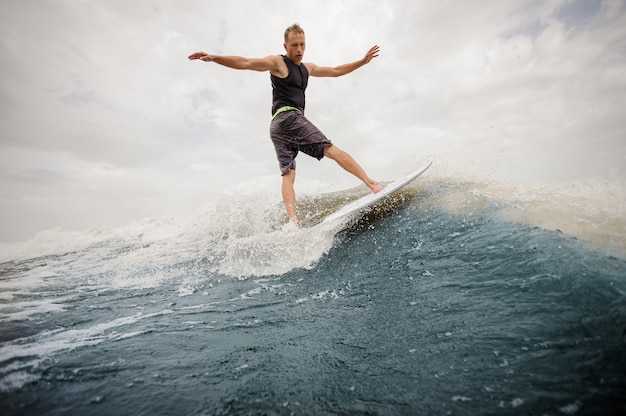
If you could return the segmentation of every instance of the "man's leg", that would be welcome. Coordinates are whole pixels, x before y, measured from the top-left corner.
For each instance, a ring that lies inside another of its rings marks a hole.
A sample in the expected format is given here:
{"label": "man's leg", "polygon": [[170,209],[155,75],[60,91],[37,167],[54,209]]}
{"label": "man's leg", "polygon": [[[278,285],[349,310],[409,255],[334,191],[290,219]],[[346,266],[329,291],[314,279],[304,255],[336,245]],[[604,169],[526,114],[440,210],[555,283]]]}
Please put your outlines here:
{"label": "man's leg", "polygon": [[290,221],[297,225],[299,225],[296,213],[296,199],[294,187],[296,172],[293,168],[283,175],[282,184],[282,194],[285,205],[287,212]]}
{"label": "man's leg", "polygon": [[334,145],[331,145],[324,148],[324,156],[336,161],[341,167],[361,180],[372,192],[376,193],[383,189],[384,185],[368,177],[366,173],[356,161],[347,153]]}

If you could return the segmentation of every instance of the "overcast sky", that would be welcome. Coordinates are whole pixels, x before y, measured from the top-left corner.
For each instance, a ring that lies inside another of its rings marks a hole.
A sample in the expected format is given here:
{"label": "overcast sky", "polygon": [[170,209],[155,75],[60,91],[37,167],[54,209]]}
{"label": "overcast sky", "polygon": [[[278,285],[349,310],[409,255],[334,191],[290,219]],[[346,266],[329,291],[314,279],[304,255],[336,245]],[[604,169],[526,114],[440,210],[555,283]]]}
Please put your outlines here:
{"label": "overcast sky", "polygon": [[[0,109],[0,241],[24,240],[38,231],[60,226],[69,229],[121,224],[152,215],[188,213],[234,188],[270,183],[279,201],[279,173],[269,135],[271,90],[268,73],[238,71],[186,58],[195,51],[256,57],[283,53],[283,30],[298,21],[306,31],[307,47],[304,61],[329,66],[359,60],[373,44],[381,45],[380,57],[353,73],[338,79],[310,79],[307,95],[307,115],[335,144],[351,153],[376,179],[389,180],[406,172],[425,156],[434,157],[439,170],[479,171],[501,181],[552,182],[597,179],[622,183],[626,177],[626,8],[624,0],[483,0],[448,2],[392,0],[292,1],[3,0],[0,6]],[[299,156],[297,189],[317,182],[335,190],[359,184],[328,161],[319,162]]]}

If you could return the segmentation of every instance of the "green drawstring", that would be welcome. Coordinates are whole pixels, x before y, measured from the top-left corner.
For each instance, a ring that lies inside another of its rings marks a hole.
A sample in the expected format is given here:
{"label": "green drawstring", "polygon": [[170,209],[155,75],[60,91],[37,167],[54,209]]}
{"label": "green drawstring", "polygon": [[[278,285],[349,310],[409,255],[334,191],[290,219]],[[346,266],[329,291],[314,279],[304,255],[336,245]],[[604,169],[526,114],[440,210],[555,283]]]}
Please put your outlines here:
{"label": "green drawstring", "polygon": [[281,113],[287,111],[294,110],[300,112],[302,111],[297,108],[290,106],[284,106],[280,108],[273,114],[272,119],[273,120]]}

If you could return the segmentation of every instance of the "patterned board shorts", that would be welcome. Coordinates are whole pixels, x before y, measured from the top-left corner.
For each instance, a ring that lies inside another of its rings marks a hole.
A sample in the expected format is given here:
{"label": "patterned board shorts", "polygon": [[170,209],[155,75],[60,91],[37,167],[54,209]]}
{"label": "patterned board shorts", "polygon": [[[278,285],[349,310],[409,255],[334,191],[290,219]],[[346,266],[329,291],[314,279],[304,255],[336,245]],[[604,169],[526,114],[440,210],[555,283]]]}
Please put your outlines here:
{"label": "patterned board shorts", "polygon": [[295,159],[299,151],[300,151],[319,160],[324,157],[324,149],[332,144],[321,131],[310,122],[303,114],[298,111],[285,111],[274,118],[271,123],[270,128],[270,136],[274,146],[282,175],[286,174],[290,170],[296,167]]}

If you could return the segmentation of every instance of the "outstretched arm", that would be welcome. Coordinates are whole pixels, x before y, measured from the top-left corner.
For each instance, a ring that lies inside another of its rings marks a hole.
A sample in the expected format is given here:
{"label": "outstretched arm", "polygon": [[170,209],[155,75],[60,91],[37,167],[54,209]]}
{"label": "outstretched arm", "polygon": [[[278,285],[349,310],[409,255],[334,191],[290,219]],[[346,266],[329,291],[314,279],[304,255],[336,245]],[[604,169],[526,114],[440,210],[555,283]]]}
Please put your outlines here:
{"label": "outstretched arm", "polygon": [[279,56],[270,56],[263,58],[248,58],[237,56],[228,56],[214,55],[203,52],[197,52],[192,54],[188,58],[191,60],[202,60],[206,62],[214,62],[227,67],[235,69],[246,70],[280,72],[280,68],[279,66],[283,59],[278,60]]}
{"label": "outstretched arm", "polygon": [[376,45],[371,48],[362,59],[354,62],[334,67],[324,67],[318,66],[312,63],[307,63],[305,64],[311,76],[322,77],[337,77],[345,75],[355,70],[368,63],[373,59],[378,56],[380,48]]}

